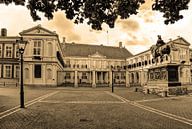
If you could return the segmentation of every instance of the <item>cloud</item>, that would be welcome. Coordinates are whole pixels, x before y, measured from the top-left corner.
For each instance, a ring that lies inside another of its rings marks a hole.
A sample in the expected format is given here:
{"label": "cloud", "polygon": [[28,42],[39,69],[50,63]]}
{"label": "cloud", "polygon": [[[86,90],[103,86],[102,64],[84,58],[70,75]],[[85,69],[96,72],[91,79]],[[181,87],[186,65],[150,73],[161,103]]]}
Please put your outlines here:
{"label": "cloud", "polygon": [[81,36],[75,32],[75,24],[71,21],[67,19],[66,18],[63,12],[57,12],[56,14],[55,12],[54,19],[48,22],[47,21],[47,25],[49,28],[53,28],[60,36],[63,36],[67,38],[65,39],[69,42],[74,41],[79,41],[81,40]]}
{"label": "cloud", "polygon": [[119,24],[121,29],[126,32],[129,31],[135,32],[139,30],[140,27],[138,21],[134,20],[130,18],[126,20],[119,20],[118,19],[117,24]]}
{"label": "cloud", "polygon": [[138,45],[142,46],[149,45],[150,40],[148,38],[144,37],[142,39],[138,39],[136,36],[132,36],[132,39],[125,42],[125,45],[130,46],[134,46]]}

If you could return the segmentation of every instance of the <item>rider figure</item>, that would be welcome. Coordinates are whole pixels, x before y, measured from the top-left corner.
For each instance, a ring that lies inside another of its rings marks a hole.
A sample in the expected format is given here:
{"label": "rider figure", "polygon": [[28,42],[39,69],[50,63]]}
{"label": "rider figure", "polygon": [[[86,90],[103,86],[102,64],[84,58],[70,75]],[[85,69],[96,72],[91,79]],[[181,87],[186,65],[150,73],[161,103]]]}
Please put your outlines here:
{"label": "rider figure", "polygon": [[156,45],[158,47],[159,47],[165,44],[165,43],[162,39],[160,35],[158,35],[158,39]]}

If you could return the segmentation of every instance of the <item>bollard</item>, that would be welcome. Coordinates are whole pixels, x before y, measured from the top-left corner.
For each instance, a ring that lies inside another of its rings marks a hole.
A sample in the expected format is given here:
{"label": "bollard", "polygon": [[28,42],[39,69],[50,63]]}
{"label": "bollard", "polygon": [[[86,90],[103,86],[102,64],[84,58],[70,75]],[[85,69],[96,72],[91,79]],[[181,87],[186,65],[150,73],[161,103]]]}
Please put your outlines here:
{"label": "bollard", "polygon": [[148,88],[147,90],[147,94],[151,93],[150,92]]}
{"label": "bollard", "polygon": [[164,97],[168,97],[168,92],[166,91],[164,91]]}
{"label": "bollard", "polygon": [[138,92],[138,88],[136,86],[135,91],[136,92]]}

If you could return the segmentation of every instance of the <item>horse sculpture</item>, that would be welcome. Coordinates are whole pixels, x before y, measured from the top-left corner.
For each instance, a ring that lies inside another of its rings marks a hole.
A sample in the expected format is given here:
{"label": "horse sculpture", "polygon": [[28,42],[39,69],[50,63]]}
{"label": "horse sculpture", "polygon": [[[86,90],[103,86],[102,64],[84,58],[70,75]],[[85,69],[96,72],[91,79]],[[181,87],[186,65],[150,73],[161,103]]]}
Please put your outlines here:
{"label": "horse sculpture", "polygon": [[151,51],[152,57],[153,55],[153,59],[157,64],[158,57],[160,57],[160,60],[162,63],[164,55],[169,55],[171,51],[171,49],[170,45],[165,44],[163,40],[162,40],[160,35],[158,35],[158,39],[156,45],[152,45],[150,49]]}

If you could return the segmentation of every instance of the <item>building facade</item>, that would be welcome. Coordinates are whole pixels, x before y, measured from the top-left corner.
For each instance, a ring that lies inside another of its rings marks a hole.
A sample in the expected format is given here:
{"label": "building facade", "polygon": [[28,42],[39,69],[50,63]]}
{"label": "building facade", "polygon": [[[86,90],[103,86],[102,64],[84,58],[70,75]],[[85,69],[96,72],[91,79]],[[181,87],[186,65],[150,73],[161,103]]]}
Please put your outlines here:
{"label": "building facade", "polygon": [[2,29],[1,31],[0,42],[0,84],[3,85],[12,84],[16,84],[17,86],[18,82],[20,73],[19,74],[20,69],[19,62],[19,57],[18,48],[16,44],[16,40],[20,37],[14,36],[7,36],[7,31],[6,29]]}
{"label": "building facade", "polygon": [[40,85],[57,86],[57,71],[62,71],[63,69],[64,64],[63,53],[61,49],[61,44],[60,44],[58,35],[56,33],[46,29],[39,25],[23,31],[20,34],[23,38],[24,39],[28,41],[28,42],[25,49],[24,56],[24,84],[29,85]]}
{"label": "building facade", "polygon": [[133,56],[134,57],[127,58],[127,62],[129,77],[129,85],[132,86],[139,86],[143,87],[144,90],[147,90],[151,92],[159,92],[166,91],[168,92],[175,88],[182,87],[182,86],[186,87],[191,86],[192,82],[191,58],[192,56],[189,46],[191,45],[184,38],[180,37],[176,39],[170,41],[165,45],[170,46],[170,54],[164,54],[161,59],[160,55],[155,62],[150,49],[148,50]]}
{"label": "building facade", "polygon": [[[2,29],[0,39],[0,83],[4,85],[8,83],[16,84],[17,85],[19,81],[20,71],[20,66],[18,49],[18,45],[16,44],[16,40],[23,36],[23,39],[28,41],[24,54],[24,84],[27,85],[62,86],[81,87],[110,87],[113,83],[114,86],[135,87],[140,87],[145,91],[155,92],[164,91],[168,91],[176,87],[192,86],[192,49],[189,48],[190,44],[184,38],[180,37],[174,40],[172,40],[155,50],[159,55],[155,60],[152,52],[152,48],[133,56],[120,42],[118,47],[99,45],[93,45],[74,43],[67,43],[64,37],[62,42],[59,41],[59,37],[56,33],[46,29],[39,25],[20,32],[20,36],[7,36],[7,32],[6,29]],[[169,50],[167,55],[166,53],[162,55],[162,53],[166,52]]]}
{"label": "building facade", "polygon": [[126,63],[126,58],[132,56],[132,55],[128,50],[123,47],[122,48],[122,43],[119,43],[119,47],[106,46],[100,45],[92,45],[84,44],[70,43],[66,43],[64,39],[62,46],[63,46],[64,59],[65,61],[64,71],[62,71],[58,72],[59,76],[58,80],[60,85],[66,86],[83,87],[81,86],[94,87],[102,87],[111,86],[113,80],[114,85],[119,86],[124,86],[128,85],[126,82],[126,71],[125,67]]}

